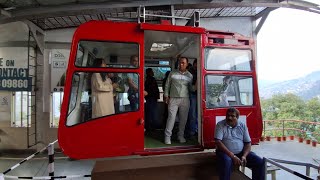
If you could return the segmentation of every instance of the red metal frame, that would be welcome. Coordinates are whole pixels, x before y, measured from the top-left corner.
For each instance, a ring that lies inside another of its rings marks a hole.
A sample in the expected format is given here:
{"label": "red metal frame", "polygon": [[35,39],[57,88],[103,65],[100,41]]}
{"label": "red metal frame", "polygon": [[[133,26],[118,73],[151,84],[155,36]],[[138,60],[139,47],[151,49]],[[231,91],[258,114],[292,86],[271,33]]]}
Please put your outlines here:
{"label": "red metal frame", "polygon": [[[204,148],[215,148],[214,137],[214,131],[216,123],[216,116],[225,116],[227,108],[206,109],[205,98],[205,79],[206,75],[212,74],[219,75],[231,75],[252,76],[253,80],[253,87],[254,97],[253,106],[235,107],[240,111],[240,115],[247,115],[247,125],[252,142],[252,144],[257,144],[262,134],[263,125],[262,122],[262,115],[260,105],[256,72],[255,47],[253,39],[244,37],[238,34],[231,33],[229,32],[225,33],[218,31],[208,31],[211,32],[201,36],[202,38],[201,49],[208,47],[233,48],[231,49],[250,49],[252,52],[252,71],[248,72],[217,71],[205,70],[204,51],[202,51],[201,65],[202,69],[201,82],[202,80],[202,90],[201,95],[202,105],[203,135],[203,144]],[[242,44],[238,45],[230,44],[221,44],[213,43],[208,40],[211,38],[215,38],[236,39],[240,41],[246,41],[249,45]]]}
{"label": "red metal frame", "polygon": [[[144,33],[139,29],[139,25],[135,23],[116,23],[109,21],[91,21],[80,26],[76,31],[73,38],[70,57],[67,71],[66,84],[64,92],[64,99],[62,105],[58,132],[59,146],[63,149],[64,153],[72,158],[79,159],[96,158],[116,156],[126,155],[130,155],[137,151],[143,151],[144,147],[144,140],[143,111],[144,107],[143,98],[140,98],[140,106],[138,111],[114,115],[100,118],[80,124],[69,127],[66,126],[67,113],[71,88],[72,76],[74,72],[81,71],[85,72],[100,71],[102,70],[100,69],[76,67],[74,63],[76,58],[77,47],[79,40],[95,40],[121,42],[131,42],[138,43],[140,46],[139,52],[140,56],[140,64],[138,69],[118,69],[104,68],[103,70],[107,72],[130,72],[139,73],[140,77],[138,81],[143,82],[144,52]],[[140,94],[143,94],[143,83],[140,83]]]}
{"label": "red metal frame", "polygon": [[[205,148],[214,148],[214,140],[215,116],[225,116],[226,108],[206,109],[204,79],[207,74],[225,74],[252,75],[253,79],[254,97],[254,105],[251,107],[237,107],[240,111],[241,115],[247,115],[247,124],[253,144],[259,142],[262,132],[262,120],[258,90],[255,65],[255,55],[254,40],[236,34],[213,31],[207,31],[201,28],[167,25],[142,24],[105,21],[91,21],[80,26],[76,31],[73,38],[64,94],[64,99],[62,105],[58,134],[59,144],[65,154],[73,158],[79,159],[96,158],[137,154],[143,155],[162,154],[199,151]],[[96,119],[88,122],[69,127],[66,126],[67,114],[73,73],[78,71],[89,72],[101,71],[93,68],[76,67],[74,64],[79,40],[95,40],[121,42],[132,42],[139,43],[140,47],[139,51],[140,55],[140,65],[138,69],[117,69],[105,68],[105,71],[114,72],[130,72],[139,73],[140,77],[140,94],[143,94],[144,85],[143,81],[144,55],[144,30],[149,30],[192,33],[201,34],[201,50],[208,46],[236,48],[243,49],[251,49],[253,56],[252,72],[208,71],[204,69],[204,57],[203,50],[200,57],[202,90],[201,94],[202,116],[202,141],[200,146],[178,147],[155,149],[144,149],[144,129],[143,122],[144,110],[143,96],[140,96],[140,108],[138,111],[119,114]],[[233,38],[246,42],[241,45],[225,45],[212,43],[207,39],[214,38]]]}

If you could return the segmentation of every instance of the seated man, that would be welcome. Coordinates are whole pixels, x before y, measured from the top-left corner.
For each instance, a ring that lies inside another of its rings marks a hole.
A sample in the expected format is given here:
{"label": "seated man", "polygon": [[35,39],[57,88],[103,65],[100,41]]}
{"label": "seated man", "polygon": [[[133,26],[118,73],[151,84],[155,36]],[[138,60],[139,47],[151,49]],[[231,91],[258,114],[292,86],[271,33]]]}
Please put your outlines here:
{"label": "seated man", "polygon": [[230,180],[230,176],[233,168],[233,165],[237,166],[244,165],[252,169],[252,180],[264,180],[264,163],[263,159],[256,155],[255,153],[251,152],[251,140],[246,125],[241,122],[238,122],[239,115],[239,111],[235,108],[229,108],[226,113],[226,119],[221,121],[217,123],[214,136],[217,148],[216,152],[219,162],[219,176],[220,180]]}

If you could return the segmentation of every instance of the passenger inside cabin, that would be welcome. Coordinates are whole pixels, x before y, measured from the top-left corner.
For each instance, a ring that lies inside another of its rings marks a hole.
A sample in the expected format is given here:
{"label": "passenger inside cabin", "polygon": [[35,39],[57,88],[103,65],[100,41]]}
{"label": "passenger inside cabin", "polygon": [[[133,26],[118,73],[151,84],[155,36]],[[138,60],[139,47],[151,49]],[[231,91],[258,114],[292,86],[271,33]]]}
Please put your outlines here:
{"label": "passenger inside cabin", "polygon": [[217,123],[216,125],[214,137],[217,148],[216,150],[216,154],[220,163],[219,167],[219,176],[220,180],[230,180],[231,173],[234,166],[244,166],[248,167],[252,169],[252,180],[264,180],[264,163],[263,159],[251,151],[251,141],[248,130],[247,126],[245,124],[238,120],[240,113],[237,109],[232,107],[227,110],[225,119]]}
{"label": "passenger inside cabin", "polygon": [[[135,111],[138,109],[139,103],[139,98],[138,83],[139,79],[138,74],[134,73],[129,73],[128,76],[128,82],[129,86],[128,93],[128,99],[130,103],[130,105],[131,111]],[[137,55],[134,55],[130,57],[130,66],[131,68],[135,68],[138,67],[139,59]],[[144,93],[145,95],[145,92]]]}
{"label": "passenger inside cabin", "polygon": [[[117,84],[112,84],[112,83],[111,79],[107,76],[107,73],[106,73],[100,72],[102,73],[93,73],[91,79],[92,102],[92,118],[96,118],[109,115],[115,113],[114,106],[113,89],[117,87]],[[106,64],[103,58],[95,58],[94,63],[95,67],[106,67]]]}
{"label": "passenger inside cabin", "polygon": [[113,87],[113,97],[114,101],[115,113],[119,113],[120,111],[120,102],[122,98],[121,92],[122,93],[123,93],[125,89],[123,81],[121,77],[120,77],[115,73],[108,73],[107,76],[111,79]]}
{"label": "passenger inside cabin", "polygon": [[197,135],[198,129],[197,116],[198,118],[197,105],[197,59],[196,59],[193,61],[193,65],[189,70],[193,77],[192,84],[193,88],[195,91],[190,92],[190,98],[189,96],[190,102],[190,106],[188,116],[187,131],[188,129],[187,136],[191,138],[198,136]]}
{"label": "passenger inside cabin", "polygon": [[152,69],[153,68],[150,68],[146,69],[145,91],[147,92],[147,93],[146,97],[145,95],[146,105],[145,107],[146,111],[146,118],[145,127],[147,131],[148,131],[154,128],[158,128],[158,112],[157,101],[160,97],[159,89],[155,78],[154,77],[154,73]]}
{"label": "passenger inside cabin", "polygon": [[231,76],[225,76],[223,79],[223,90],[220,95],[219,100],[220,100],[219,105],[222,106],[229,106],[228,97],[229,96],[234,96],[235,92],[234,94],[234,87],[232,79],[231,81]]}
{"label": "passenger inside cabin", "polygon": [[[168,105],[167,103],[163,103],[164,105],[164,111],[162,119],[162,123],[164,127],[162,128],[165,128],[167,122],[168,114]],[[162,79],[162,84],[163,92],[165,92],[165,87],[166,81],[171,71],[167,71],[165,74],[165,76],[163,80]]]}
{"label": "passenger inside cabin", "polygon": [[186,141],[184,137],[184,132],[188,116],[189,106],[190,106],[189,95],[190,91],[192,91],[192,74],[187,70],[188,60],[186,57],[180,57],[179,62],[179,70],[175,70],[171,71],[166,82],[164,96],[164,102],[168,104],[168,117],[166,125],[165,134],[165,138],[164,140],[165,144],[171,144],[172,130],[174,126],[177,113],[179,110],[179,126],[178,139],[180,143],[185,143]]}

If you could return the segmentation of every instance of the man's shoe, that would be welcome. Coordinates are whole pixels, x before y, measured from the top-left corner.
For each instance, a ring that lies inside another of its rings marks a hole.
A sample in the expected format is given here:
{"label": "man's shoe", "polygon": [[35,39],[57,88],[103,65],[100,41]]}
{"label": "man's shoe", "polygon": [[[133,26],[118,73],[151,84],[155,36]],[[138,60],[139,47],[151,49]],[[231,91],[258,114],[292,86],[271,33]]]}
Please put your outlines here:
{"label": "man's shoe", "polygon": [[172,144],[171,143],[171,138],[169,137],[165,137],[164,143],[168,145]]}
{"label": "man's shoe", "polygon": [[183,137],[179,137],[178,139],[180,143],[186,143],[186,139]]}

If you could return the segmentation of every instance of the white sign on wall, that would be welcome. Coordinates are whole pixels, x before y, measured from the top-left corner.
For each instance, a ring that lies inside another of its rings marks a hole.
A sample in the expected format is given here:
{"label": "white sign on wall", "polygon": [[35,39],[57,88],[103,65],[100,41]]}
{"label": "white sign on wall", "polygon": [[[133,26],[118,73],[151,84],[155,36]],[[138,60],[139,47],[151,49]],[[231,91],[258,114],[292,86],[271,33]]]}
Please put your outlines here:
{"label": "white sign on wall", "polygon": [[11,92],[0,92],[0,112],[10,112],[11,110]]}
{"label": "white sign on wall", "polygon": [[28,65],[28,57],[30,58],[35,57],[34,52],[31,48],[30,55],[28,52],[28,48],[26,47],[1,47],[0,50],[0,90],[11,91],[31,91],[32,89],[32,79],[30,75],[31,74],[33,73],[33,69],[29,68]]}
{"label": "white sign on wall", "polygon": [[62,92],[64,89],[66,74],[66,70],[68,65],[69,57],[70,50],[62,49],[54,49],[50,52],[51,72],[51,91],[54,92]]}

